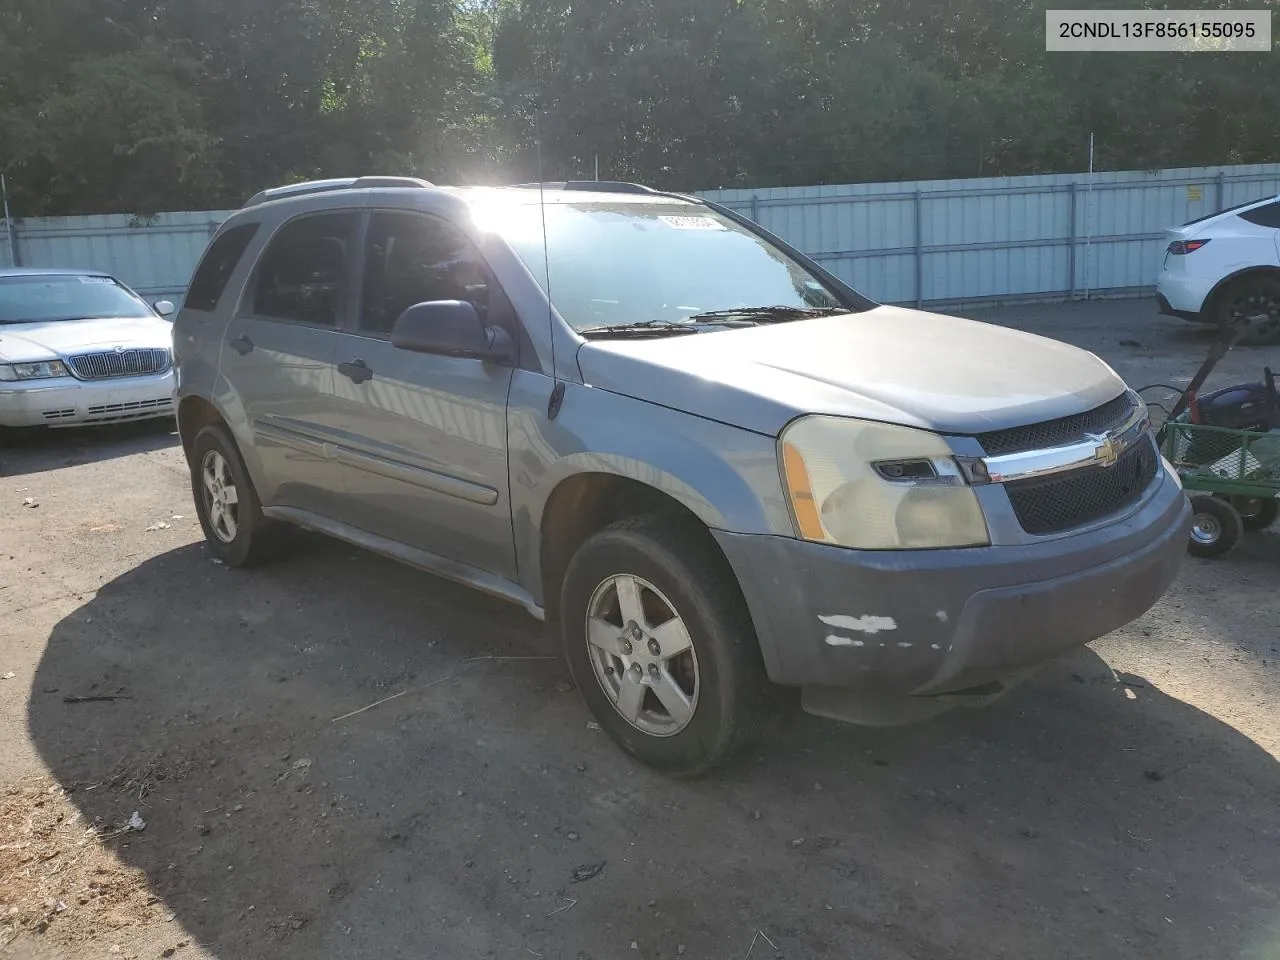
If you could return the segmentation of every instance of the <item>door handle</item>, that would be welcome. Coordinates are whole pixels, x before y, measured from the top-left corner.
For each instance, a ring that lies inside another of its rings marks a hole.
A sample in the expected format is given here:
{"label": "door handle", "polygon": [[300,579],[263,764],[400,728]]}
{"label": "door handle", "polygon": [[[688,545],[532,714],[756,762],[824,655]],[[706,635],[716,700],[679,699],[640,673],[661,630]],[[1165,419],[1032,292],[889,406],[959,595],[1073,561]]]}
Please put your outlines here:
{"label": "door handle", "polygon": [[353,383],[361,384],[373,378],[373,372],[361,358],[348,362],[340,363],[337,368],[339,372],[350,379]]}
{"label": "door handle", "polygon": [[238,354],[242,356],[246,355],[254,349],[253,343],[248,336],[243,334],[229,340],[229,344]]}

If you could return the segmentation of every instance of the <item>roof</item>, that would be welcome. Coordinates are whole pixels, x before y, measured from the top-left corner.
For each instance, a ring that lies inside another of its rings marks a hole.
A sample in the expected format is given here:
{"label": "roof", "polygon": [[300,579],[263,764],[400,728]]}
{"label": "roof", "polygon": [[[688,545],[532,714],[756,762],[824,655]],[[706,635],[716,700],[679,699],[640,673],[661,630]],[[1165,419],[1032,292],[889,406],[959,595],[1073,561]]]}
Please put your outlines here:
{"label": "roof", "polygon": [[566,181],[491,187],[481,186],[440,186],[418,178],[386,176],[364,176],[311,181],[266,189],[251,197],[241,209],[248,209],[277,201],[290,200],[355,190],[370,190],[411,193],[426,190],[434,190],[452,195],[469,202],[481,198],[514,204],[603,202],[614,203],[643,203],[681,201],[697,204],[697,199],[663,192],[638,184],[615,181]]}
{"label": "roof", "polygon": [[113,275],[97,270],[83,270],[68,268],[50,268],[0,267],[0,278],[51,276],[88,276],[109,277]]}
{"label": "roof", "polygon": [[479,186],[465,187],[440,187],[436,189],[455,195],[468,202],[493,201],[514,205],[561,204],[633,204],[637,205],[683,203],[695,204],[699,202],[697,198],[652,191],[564,188],[558,184],[546,184],[540,191],[536,185],[486,187]]}

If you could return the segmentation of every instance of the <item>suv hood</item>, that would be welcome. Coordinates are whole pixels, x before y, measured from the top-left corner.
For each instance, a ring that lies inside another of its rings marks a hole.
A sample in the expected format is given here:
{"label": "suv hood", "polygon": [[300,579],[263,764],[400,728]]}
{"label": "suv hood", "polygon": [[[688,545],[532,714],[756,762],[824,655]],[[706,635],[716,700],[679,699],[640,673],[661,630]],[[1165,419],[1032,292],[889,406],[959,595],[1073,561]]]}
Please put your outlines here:
{"label": "suv hood", "polygon": [[22,362],[46,360],[117,347],[170,349],[172,345],[172,327],[169,321],[156,317],[95,319],[11,324],[0,324],[0,362]]}
{"label": "suv hood", "polygon": [[772,436],[798,415],[813,413],[862,418],[957,434],[973,434],[1048,420],[1090,410],[1118,396],[1126,387],[1121,378],[1097,356],[1061,342],[976,321],[882,305],[866,312],[749,328],[637,341],[592,340],[582,346],[577,357],[586,384]]}

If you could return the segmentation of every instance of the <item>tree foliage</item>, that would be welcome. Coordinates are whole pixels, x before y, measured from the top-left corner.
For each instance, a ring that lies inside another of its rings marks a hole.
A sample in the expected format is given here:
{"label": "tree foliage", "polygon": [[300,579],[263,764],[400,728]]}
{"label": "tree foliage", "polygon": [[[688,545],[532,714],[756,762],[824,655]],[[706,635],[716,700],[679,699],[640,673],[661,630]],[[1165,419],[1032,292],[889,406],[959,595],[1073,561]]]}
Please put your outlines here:
{"label": "tree foliage", "polygon": [[[0,169],[7,173],[19,212],[30,214],[230,207],[263,186],[304,178],[373,172],[417,174],[444,183],[592,177],[636,180],[677,189],[1017,174],[1081,169],[1091,131],[1096,135],[1100,167],[1136,168],[1272,160],[1280,154],[1280,60],[1259,54],[1045,54],[1044,7],[1025,0],[465,0],[8,0],[0,24]],[[1080,0],[1075,7],[1114,6],[1114,0]]]}

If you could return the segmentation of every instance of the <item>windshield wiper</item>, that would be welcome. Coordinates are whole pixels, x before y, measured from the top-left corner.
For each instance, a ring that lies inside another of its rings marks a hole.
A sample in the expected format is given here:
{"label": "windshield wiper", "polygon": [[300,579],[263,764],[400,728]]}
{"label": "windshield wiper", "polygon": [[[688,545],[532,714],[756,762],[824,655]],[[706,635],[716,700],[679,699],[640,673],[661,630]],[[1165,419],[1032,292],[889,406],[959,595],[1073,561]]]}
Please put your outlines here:
{"label": "windshield wiper", "polygon": [[694,322],[719,318],[737,318],[762,323],[772,323],[816,317],[837,315],[850,312],[848,308],[840,307],[808,307],[774,305],[770,306],[741,307],[701,312],[690,316],[689,320]]}
{"label": "windshield wiper", "polygon": [[624,338],[637,338],[661,336],[671,333],[696,333],[700,331],[696,324],[683,322],[652,320],[621,324],[592,327],[578,331],[584,338],[605,338],[609,337]]}

